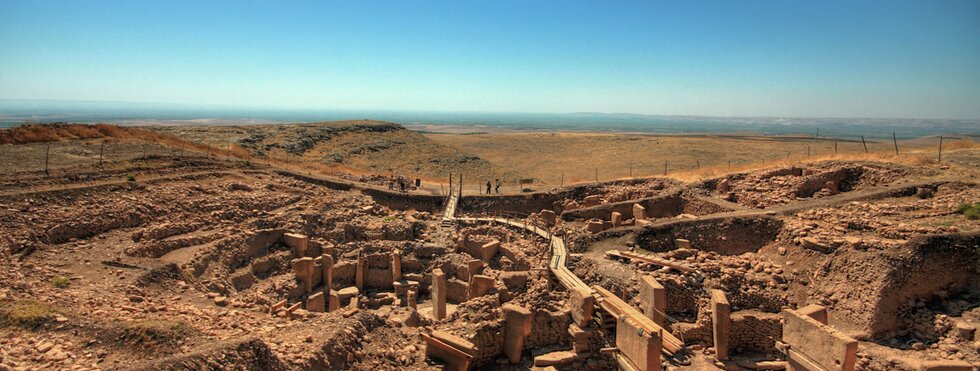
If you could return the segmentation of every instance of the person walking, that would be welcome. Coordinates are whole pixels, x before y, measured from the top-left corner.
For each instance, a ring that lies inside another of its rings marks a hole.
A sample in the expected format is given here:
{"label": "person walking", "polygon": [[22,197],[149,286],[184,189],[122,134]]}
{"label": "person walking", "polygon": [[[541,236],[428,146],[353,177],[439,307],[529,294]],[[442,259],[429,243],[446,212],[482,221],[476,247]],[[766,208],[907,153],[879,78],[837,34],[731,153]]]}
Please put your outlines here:
{"label": "person walking", "polygon": [[491,194],[492,182],[488,179],[486,183],[486,192],[487,194]]}
{"label": "person walking", "polygon": [[499,194],[499,190],[501,185],[499,178],[497,179],[495,179],[495,193]]}

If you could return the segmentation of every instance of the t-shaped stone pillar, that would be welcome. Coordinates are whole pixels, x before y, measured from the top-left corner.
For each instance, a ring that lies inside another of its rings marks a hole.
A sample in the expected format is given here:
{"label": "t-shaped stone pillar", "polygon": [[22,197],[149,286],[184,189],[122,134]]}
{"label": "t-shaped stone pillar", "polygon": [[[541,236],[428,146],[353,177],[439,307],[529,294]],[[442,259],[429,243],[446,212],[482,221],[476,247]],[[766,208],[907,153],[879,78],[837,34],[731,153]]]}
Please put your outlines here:
{"label": "t-shaped stone pillar", "polygon": [[583,328],[587,327],[593,316],[595,301],[595,299],[589,291],[583,288],[578,287],[574,287],[570,289],[568,305],[569,304],[571,308],[571,316],[574,323]]}
{"label": "t-shaped stone pillar", "polygon": [[665,288],[651,276],[642,276],[639,296],[641,303],[641,309],[643,313],[661,327],[665,327],[664,325],[666,309],[666,295]]}
{"label": "t-shaped stone pillar", "polygon": [[724,292],[720,290],[715,289],[711,291],[711,300],[713,340],[717,359],[723,361],[729,359],[729,334],[731,325],[730,310],[730,305]]}
{"label": "t-shaped stone pillar", "polygon": [[401,272],[401,259],[400,250],[396,249],[392,251],[392,281],[400,281],[402,273]]}
{"label": "t-shaped stone pillar", "polygon": [[661,370],[661,354],[663,343],[662,328],[659,333],[652,334],[644,330],[642,326],[625,315],[617,318],[616,336],[615,343],[620,352],[632,363],[633,368],[642,371],[657,371]]}
{"label": "t-shaped stone pillar", "polygon": [[356,263],[355,282],[355,286],[359,289],[357,290],[363,291],[364,285],[364,280],[365,260],[363,255],[358,255]]}
{"label": "t-shaped stone pillar", "polygon": [[526,337],[531,334],[531,312],[524,308],[511,304],[504,304],[502,308],[505,321],[504,342],[503,350],[512,364],[519,364],[521,359]]}
{"label": "t-shaped stone pillar", "polygon": [[307,257],[292,260],[292,267],[296,277],[301,283],[305,293],[310,293],[312,290],[312,279],[314,264],[313,258]]}
{"label": "t-shaped stone pillar", "polygon": [[430,289],[432,300],[432,311],[434,319],[441,320],[445,318],[447,314],[446,296],[447,294],[447,279],[445,274],[441,269],[437,268],[432,270],[432,277],[433,281]]}
{"label": "t-shaped stone pillar", "polygon": [[334,312],[340,309],[339,291],[335,290],[329,290],[329,311]]}
{"label": "t-shaped stone pillar", "polygon": [[636,221],[645,220],[647,219],[646,208],[639,204],[633,204],[633,216]]}
{"label": "t-shaped stone pillar", "polygon": [[304,257],[308,249],[308,245],[309,241],[308,237],[304,235],[292,233],[287,233],[283,235],[283,240],[284,244],[291,248],[295,257],[300,258]]}
{"label": "t-shaped stone pillar", "polygon": [[333,289],[332,285],[333,279],[333,271],[334,261],[331,255],[324,254],[321,258],[322,262],[322,273],[321,275],[324,288],[324,292],[329,293]]}
{"label": "t-shaped stone pillar", "polygon": [[407,304],[412,310],[417,309],[417,293],[416,289],[409,289],[406,294]]}
{"label": "t-shaped stone pillar", "polygon": [[612,212],[610,217],[612,224],[613,227],[618,227],[622,225],[622,220],[623,218],[621,213],[619,212]]}

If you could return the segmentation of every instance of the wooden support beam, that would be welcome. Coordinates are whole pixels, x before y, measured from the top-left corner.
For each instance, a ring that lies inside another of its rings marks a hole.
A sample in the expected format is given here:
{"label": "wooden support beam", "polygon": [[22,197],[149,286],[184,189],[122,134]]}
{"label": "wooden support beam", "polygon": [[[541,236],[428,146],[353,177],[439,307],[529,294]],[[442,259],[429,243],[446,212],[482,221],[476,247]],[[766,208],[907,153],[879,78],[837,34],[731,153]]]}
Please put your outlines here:
{"label": "wooden support beam", "polygon": [[667,260],[645,255],[635,253],[626,251],[612,250],[606,252],[606,256],[635,260],[646,263],[663,266],[679,270],[684,272],[691,273],[696,272],[695,269],[682,264]]}
{"label": "wooden support beam", "polygon": [[625,315],[640,325],[644,331],[663,334],[663,352],[669,355],[673,355],[683,349],[684,345],[682,341],[644,315],[644,314],[601,286],[597,285],[593,287],[602,300],[600,303],[600,307],[606,310],[615,317]]}

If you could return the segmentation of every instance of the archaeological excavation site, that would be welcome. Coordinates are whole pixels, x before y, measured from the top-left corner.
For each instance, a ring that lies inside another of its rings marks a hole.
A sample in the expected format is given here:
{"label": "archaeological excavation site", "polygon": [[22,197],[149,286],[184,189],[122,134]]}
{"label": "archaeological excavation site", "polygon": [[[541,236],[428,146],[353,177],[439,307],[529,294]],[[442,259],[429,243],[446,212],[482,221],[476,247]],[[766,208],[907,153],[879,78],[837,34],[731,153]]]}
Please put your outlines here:
{"label": "archaeological excavation site", "polygon": [[482,181],[446,173],[440,194],[394,191],[381,186],[249,162],[205,158],[149,156],[123,167],[47,179],[28,172],[4,175],[0,187],[0,370],[58,369],[263,370],[975,370],[980,360],[980,222],[968,215],[980,196],[976,180],[961,165],[915,165],[864,161],[816,161],[726,174],[694,181],[652,177],[574,184],[541,191],[499,195],[470,194]]}

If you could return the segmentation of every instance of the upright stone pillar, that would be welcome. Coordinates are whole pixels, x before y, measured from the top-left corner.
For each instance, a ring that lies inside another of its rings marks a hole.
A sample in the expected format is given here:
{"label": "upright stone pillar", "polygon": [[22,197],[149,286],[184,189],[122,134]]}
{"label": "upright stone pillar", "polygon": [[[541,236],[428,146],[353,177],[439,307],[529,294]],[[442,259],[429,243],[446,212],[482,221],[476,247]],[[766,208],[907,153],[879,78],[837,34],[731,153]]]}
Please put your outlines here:
{"label": "upright stone pillar", "polygon": [[724,292],[716,289],[711,291],[711,299],[713,340],[716,354],[718,360],[723,361],[729,359],[729,334],[731,325],[730,310],[730,305]]}
{"label": "upright stone pillar", "polygon": [[305,293],[310,293],[312,290],[312,279],[314,263],[314,259],[309,257],[306,257],[292,260],[292,267],[297,279],[300,281]]}
{"label": "upright stone pillar", "polygon": [[445,274],[441,269],[437,268],[432,271],[433,281],[431,287],[432,307],[433,319],[440,320],[446,318],[447,312],[446,300],[447,290],[447,279]]}
{"label": "upright stone pillar", "polygon": [[663,343],[663,330],[655,334],[648,333],[637,323],[632,320],[627,316],[622,316],[617,319],[616,336],[615,343],[620,352],[631,362],[635,368],[641,371],[657,371],[661,370],[661,354]]}
{"label": "upright stone pillar", "polygon": [[335,290],[329,290],[329,311],[334,312],[340,309],[339,291]]}
{"label": "upright stone pillar", "polygon": [[633,216],[636,221],[645,220],[647,219],[646,208],[639,204],[633,204]]}
{"label": "upright stone pillar", "polygon": [[512,364],[520,364],[526,338],[531,332],[531,311],[513,304],[504,304],[502,307],[505,321],[504,342],[503,350]]}
{"label": "upright stone pillar", "polygon": [[406,295],[407,303],[408,307],[409,307],[414,310],[417,309],[417,291],[414,289],[409,289]]}
{"label": "upright stone pillar", "polygon": [[333,288],[332,286],[333,278],[333,271],[334,261],[331,255],[323,254],[321,260],[322,258],[322,281],[325,293],[329,293]]}
{"label": "upright stone pillar", "polygon": [[284,244],[290,247],[295,257],[300,258],[305,257],[306,253],[308,249],[309,240],[307,236],[299,234],[293,233],[287,233],[283,235],[283,240]]}
{"label": "upright stone pillar", "polygon": [[400,250],[396,249],[392,253],[392,281],[399,281],[402,275],[401,272],[401,259]]}
{"label": "upright stone pillar", "polygon": [[[466,280],[469,281],[473,276],[482,272],[484,265],[483,261],[478,259],[474,259],[467,261],[467,275]],[[515,261],[517,259],[511,259]]]}
{"label": "upright stone pillar", "polygon": [[573,322],[582,328],[587,328],[589,323],[592,319],[594,311],[595,299],[589,291],[583,288],[577,287],[572,287],[569,293],[569,302],[571,315]]}
{"label": "upright stone pillar", "polygon": [[611,218],[612,226],[614,227],[618,227],[622,225],[622,220],[623,218],[621,213],[619,212],[612,212],[611,214]]}
{"label": "upright stone pillar", "polygon": [[365,260],[363,255],[358,255],[356,263],[355,281],[355,285],[359,291],[363,291],[364,287],[364,280]]}
{"label": "upright stone pillar", "polygon": [[641,303],[641,309],[643,313],[661,327],[665,327],[666,297],[665,288],[660,284],[652,276],[641,276],[641,284],[639,296]]}
{"label": "upright stone pillar", "polygon": [[312,312],[325,312],[325,298],[322,291],[316,293],[312,294],[308,297],[306,310]]}

